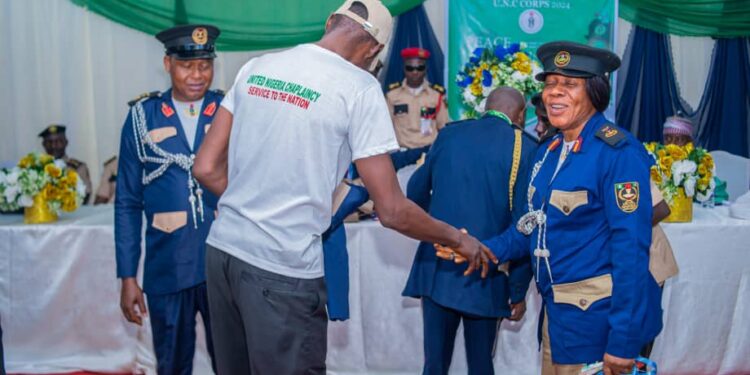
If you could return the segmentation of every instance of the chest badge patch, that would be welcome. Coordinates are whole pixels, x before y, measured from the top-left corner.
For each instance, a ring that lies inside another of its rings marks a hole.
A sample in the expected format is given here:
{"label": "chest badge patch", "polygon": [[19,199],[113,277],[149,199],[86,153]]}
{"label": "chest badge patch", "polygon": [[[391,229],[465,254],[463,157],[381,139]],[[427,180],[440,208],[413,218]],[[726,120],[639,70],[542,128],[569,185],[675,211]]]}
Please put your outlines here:
{"label": "chest badge patch", "polygon": [[168,105],[166,103],[162,103],[162,105],[161,110],[164,116],[168,118],[172,116],[174,114],[174,110]]}
{"label": "chest badge patch", "polygon": [[206,107],[203,113],[206,116],[212,116],[214,113],[216,109],[216,102],[212,102],[207,106]]}
{"label": "chest badge patch", "polygon": [[618,207],[624,212],[629,213],[633,212],[638,208],[639,195],[640,191],[638,182],[626,182],[615,184],[615,194]]}

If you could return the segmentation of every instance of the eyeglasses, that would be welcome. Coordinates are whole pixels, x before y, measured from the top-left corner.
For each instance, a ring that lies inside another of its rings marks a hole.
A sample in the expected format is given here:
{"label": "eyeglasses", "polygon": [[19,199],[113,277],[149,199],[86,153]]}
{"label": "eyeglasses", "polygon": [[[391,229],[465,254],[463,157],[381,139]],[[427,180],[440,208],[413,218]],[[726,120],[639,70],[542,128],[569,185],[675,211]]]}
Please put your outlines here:
{"label": "eyeglasses", "polygon": [[420,71],[425,71],[426,69],[426,65],[410,66],[408,65],[404,67],[407,72]]}

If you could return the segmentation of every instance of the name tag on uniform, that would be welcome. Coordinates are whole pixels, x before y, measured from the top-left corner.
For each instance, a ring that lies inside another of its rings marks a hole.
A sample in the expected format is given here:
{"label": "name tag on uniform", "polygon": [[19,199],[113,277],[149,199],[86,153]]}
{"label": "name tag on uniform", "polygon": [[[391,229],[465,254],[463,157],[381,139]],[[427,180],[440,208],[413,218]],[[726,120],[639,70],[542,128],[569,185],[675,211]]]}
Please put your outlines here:
{"label": "name tag on uniform", "polygon": [[409,113],[408,112],[408,104],[396,104],[398,105],[394,105],[394,115],[405,114]]}
{"label": "name tag on uniform", "polygon": [[426,107],[428,108],[423,108],[422,111],[421,116],[425,118],[435,118],[436,114],[436,108],[434,107]]}
{"label": "name tag on uniform", "polygon": [[432,121],[431,119],[422,117],[421,119],[420,117],[420,133],[424,136],[428,136],[432,134]]}

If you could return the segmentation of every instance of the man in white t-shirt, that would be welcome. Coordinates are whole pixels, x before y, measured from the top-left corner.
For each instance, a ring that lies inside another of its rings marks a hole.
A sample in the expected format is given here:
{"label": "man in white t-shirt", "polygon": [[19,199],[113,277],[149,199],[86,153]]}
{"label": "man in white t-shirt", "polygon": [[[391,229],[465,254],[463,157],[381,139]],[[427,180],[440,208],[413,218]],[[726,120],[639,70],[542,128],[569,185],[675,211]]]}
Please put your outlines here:
{"label": "man in white t-shirt", "polygon": [[243,66],[220,108],[195,162],[194,175],[208,190],[221,195],[218,215],[207,241],[206,267],[218,374],[325,374],[327,326],[326,303],[321,235],[330,224],[333,192],[353,159],[374,202],[383,225],[420,240],[455,245],[470,259],[467,274],[481,268],[484,275],[493,260],[491,253],[474,238],[445,223],[433,219],[416,205],[405,198],[399,187],[388,152],[399,149],[379,83],[366,69],[374,67],[379,53],[388,39],[392,25],[390,13],[379,0],[347,0],[327,21],[325,34],[320,41],[252,59]]}

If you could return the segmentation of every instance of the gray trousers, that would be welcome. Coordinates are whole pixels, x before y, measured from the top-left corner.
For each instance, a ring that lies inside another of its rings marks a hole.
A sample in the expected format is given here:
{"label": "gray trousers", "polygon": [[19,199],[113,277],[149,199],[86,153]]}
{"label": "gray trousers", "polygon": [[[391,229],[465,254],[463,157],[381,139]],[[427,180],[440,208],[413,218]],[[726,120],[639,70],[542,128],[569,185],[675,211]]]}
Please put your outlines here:
{"label": "gray trousers", "polygon": [[326,289],[324,279],[297,279],[269,272],[248,264],[207,244],[206,251],[206,271],[213,344],[218,375],[267,375],[325,374],[327,339]]}

